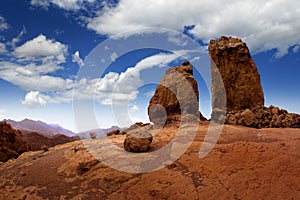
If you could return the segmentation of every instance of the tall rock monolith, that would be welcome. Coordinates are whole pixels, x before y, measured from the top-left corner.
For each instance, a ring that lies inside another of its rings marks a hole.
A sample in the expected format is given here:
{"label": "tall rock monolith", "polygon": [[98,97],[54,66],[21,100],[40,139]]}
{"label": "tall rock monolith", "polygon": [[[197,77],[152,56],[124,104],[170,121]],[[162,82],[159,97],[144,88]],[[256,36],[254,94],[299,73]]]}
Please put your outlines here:
{"label": "tall rock monolith", "polygon": [[[223,36],[218,40],[210,40],[209,51],[211,59],[212,69],[218,69],[224,85],[226,96],[226,104],[227,111],[237,111],[254,108],[258,106],[264,106],[264,96],[259,73],[253,60],[246,44],[240,38],[227,37]],[[216,70],[211,70],[212,80],[212,104],[213,110],[217,108],[219,103],[222,89],[222,84],[219,84],[219,80],[216,75]]]}

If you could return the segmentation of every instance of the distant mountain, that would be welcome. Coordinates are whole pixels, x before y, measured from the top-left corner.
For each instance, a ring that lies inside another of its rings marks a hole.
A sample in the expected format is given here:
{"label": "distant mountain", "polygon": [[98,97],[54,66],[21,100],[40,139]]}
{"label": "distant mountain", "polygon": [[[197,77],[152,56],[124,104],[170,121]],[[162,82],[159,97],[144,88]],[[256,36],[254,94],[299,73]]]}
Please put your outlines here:
{"label": "distant mountain", "polygon": [[99,128],[97,129],[93,129],[86,131],[82,132],[78,134],[80,137],[82,139],[87,138],[85,139],[90,139],[90,137],[89,133],[94,132],[96,133],[98,139],[99,138],[106,137],[108,132],[112,131],[113,130],[120,130],[120,131],[124,129],[117,126],[113,126],[110,128],[103,129]]}
{"label": "distant mountain", "polygon": [[17,130],[13,128],[8,122],[0,122],[0,162],[4,162],[12,158],[16,158],[24,152],[32,150],[41,150],[42,146],[51,147],[55,146],[59,144],[63,144],[74,141],[79,140],[78,136],[69,137],[65,135],[59,134],[52,136],[48,136],[42,135],[36,132],[32,132],[27,130],[21,129],[23,130]]}
{"label": "distant mountain", "polygon": [[47,124],[41,121],[36,121],[28,119],[25,119],[21,121],[16,121],[8,119],[9,120],[2,120],[10,124],[15,129],[22,130],[26,130],[32,132],[36,132],[45,136],[52,136],[56,135],[61,134],[71,137],[76,135],[75,133],[60,126],[55,124]]}
{"label": "distant mountain", "polygon": [[48,136],[42,135],[38,133],[25,130],[21,130],[22,136],[24,141],[25,140],[30,146],[32,151],[33,150],[40,150],[43,146],[52,147],[57,145],[75,141],[81,139],[77,136],[75,136],[69,137],[65,135],[61,134],[57,134],[53,136]]}

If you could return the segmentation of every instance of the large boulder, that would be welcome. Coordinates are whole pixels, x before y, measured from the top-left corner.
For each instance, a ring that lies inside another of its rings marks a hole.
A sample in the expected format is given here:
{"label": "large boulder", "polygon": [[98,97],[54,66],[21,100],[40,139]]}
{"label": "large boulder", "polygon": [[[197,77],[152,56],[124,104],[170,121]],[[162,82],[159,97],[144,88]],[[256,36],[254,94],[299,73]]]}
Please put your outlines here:
{"label": "large boulder", "polygon": [[151,142],[152,142],[153,138],[151,133],[144,129],[135,129],[128,132],[124,141],[124,148],[126,151],[133,152],[145,152],[148,150],[149,150]]}
{"label": "large boulder", "polygon": [[219,107],[220,96],[222,96],[222,84],[219,83],[220,79],[218,77],[220,74],[225,88],[227,105],[227,111],[236,111],[255,108],[257,106],[264,106],[264,96],[258,71],[247,46],[241,39],[223,36],[218,40],[210,40],[209,51],[213,66],[211,74],[212,76],[212,102],[213,110]]}
{"label": "large boulder", "polygon": [[157,87],[154,95],[151,99],[148,108],[148,114],[151,122],[155,124],[160,124],[171,123],[175,121],[180,121],[181,115],[191,114],[199,117],[203,116],[199,112],[199,99],[198,86],[196,81],[193,76],[193,68],[191,64],[186,60],[181,66],[176,66],[171,68],[167,70],[165,76],[163,76],[159,83]]}

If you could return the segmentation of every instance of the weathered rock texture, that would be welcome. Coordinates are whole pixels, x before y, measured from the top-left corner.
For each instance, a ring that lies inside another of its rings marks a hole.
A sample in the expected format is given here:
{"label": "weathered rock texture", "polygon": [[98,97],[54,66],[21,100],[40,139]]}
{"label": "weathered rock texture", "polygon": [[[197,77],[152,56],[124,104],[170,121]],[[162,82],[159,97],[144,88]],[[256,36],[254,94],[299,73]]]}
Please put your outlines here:
{"label": "weathered rock texture", "polygon": [[[229,38],[223,36],[218,40],[211,40],[209,47],[210,56],[212,61],[211,65],[212,87],[212,103],[213,109],[212,116],[212,120],[222,122],[234,125],[240,125],[259,128],[274,127],[287,127],[300,128],[300,115],[289,113],[285,110],[273,106],[267,107],[264,106],[264,97],[260,80],[260,76],[248,50],[247,46],[241,39],[229,37]],[[222,101],[222,96],[225,91],[227,106]]]}
{"label": "weathered rock texture", "polygon": [[176,121],[180,121],[180,116],[188,114],[197,115],[202,117],[199,111],[199,99],[198,86],[196,81],[193,76],[193,68],[191,64],[186,60],[181,66],[176,66],[171,68],[167,70],[165,75],[160,81],[157,87],[154,95],[150,101],[148,109],[148,114],[151,122],[153,122],[156,124],[161,124],[170,123]]}
{"label": "weathered rock texture", "polygon": [[[300,129],[286,129],[280,128],[272,129],[255,129],[238,126],[225,125],[217,143],[212,150],[205,158],[199,159],[199,151],[209,128],[209,122],[201,122],[197,134],[191,145],[181,157],[170,165],[166,165],[160,154],[155,154],[157,161],[167,166],[153,172],[132,174],[117,170],[93,157],[89,148],[97,148],[100,153],[107,143],[104,139],[85,140],[85,145],[80,141],[73,142],[49,148],[49,151],[33,151],[24,153],[18,158],[5,163],[0,163],[0,199],[7,200],[23,199],[30,200],[39,199],[62,200],[66,199],[97,200],[136,199],[157,200],[166,199],[170,200],[183,199],[265,199],[269,200],[274,199],[299,199],[300,183],[300,161],[299,157],[300,147]],[[178,129],[172,125],[162,128],[160,133],[155,134],[157,130],[149,130],[154,135],[150,150],[155,151],[165,147],[177,135]],[[130,159],[123,161],[115,154],[111,154],[121,166],[128,165],[138,167],[136,159]],[[122,147],[125,135],[119,135],[110,139],[117,147]]]}
{"label": "weathered rock texture", "polygon": [[21,154],[24,152],[28,151],[31,149],[29,144],[24,140],[23,140],[21,132],[12,128],[10,124],[8,124],[5,122],[0,122],[0,162],[4,162],[12,158],[16,158]]}
{"label": "weathered rock texture", "polygon": [[235,112],[233,111],[229,111],[226,115],[225,123],[231,124],[234,125],[241,125],[250,127],[261,128],[277,128],[281,127],[288,128],[300,128],[300,115],[292,113],[289,113],[285,110],[274,106],[267,107],[261,106],[257,106],[257,107],[250,109],[243,110]]}
{"label": "weathered rock texture", "polygon": [[152,142],[153,138],[151,133],[145,130],[137,129],[136,130],[132,130],[128,132],[124,141],[124,148],[126,151],[133,152],[145,152],[148,150],[149,150],[151,142]]}
{"label": "weathered rock texture", "polygon": [[[241,39],[223,36],[218,40],[211,40],[209,47],[210,56],[212,61],[212,65],[215,65],[221,76],[225,88],[227,105],[227,111],[236,111],[255,108],[257,106],[264,106],[264,96],[260,80],[260,76],[253,60],[252,59],[247,46]],[[220,108],[219,103],[222,89],[217,79],[216,71],[213,69],[211,73],[212,77],[212,104],[213,108]]]}

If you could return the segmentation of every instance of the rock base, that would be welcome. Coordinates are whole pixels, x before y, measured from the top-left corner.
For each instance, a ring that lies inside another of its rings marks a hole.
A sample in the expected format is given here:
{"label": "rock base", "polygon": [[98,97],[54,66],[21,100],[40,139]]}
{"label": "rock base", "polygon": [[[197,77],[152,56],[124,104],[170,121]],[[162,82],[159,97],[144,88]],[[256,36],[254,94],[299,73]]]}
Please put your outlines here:
{"label": "rock base", "polygon": [[230,111],[226,114],[225,123],[227,124],[236,125],[240,125],[249,127],[262,128],[277,128],[281,127],[286,128],[300,128],[300,115],[292,113],[289,113],[285,110],[271,105],[270,107],[258,106],[252,109],[248,109],[239,111]]}

